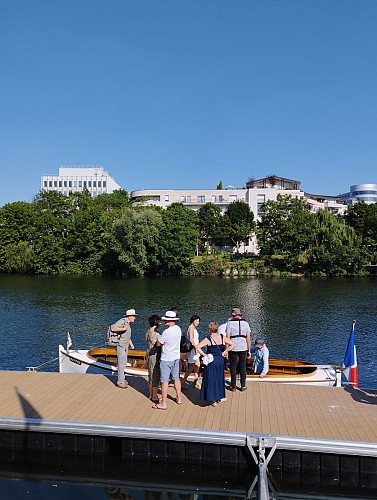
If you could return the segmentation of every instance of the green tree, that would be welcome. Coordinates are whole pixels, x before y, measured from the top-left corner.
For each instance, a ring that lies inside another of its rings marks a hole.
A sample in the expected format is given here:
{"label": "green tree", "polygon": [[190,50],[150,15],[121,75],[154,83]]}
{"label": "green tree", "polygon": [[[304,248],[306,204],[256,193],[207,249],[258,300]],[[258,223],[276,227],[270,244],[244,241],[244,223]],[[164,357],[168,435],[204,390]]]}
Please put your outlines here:
{"label": "green tree", "polygon": [[247,203],[241,200],[233,201],[227,208],[225,214],[228,219],[224,219],[223,223],[223,227],[227,232],[229,237],[239,252],[241,244],[247,245],[255,229],[254,215]]}
{"label": "green tree", "polygon": [[16,243],[12,243],[8,245],[5,249],[5,268],[7,272],[14,273],[21,273],[25,274],[33,271],[34,267],[34,253],[31,245],[23,241]]}
{"label": "green tree", "polygon": [[122,216],[114,222],[111,237],[111,247],[118,256],[119,261],[122,263],[122,269],[124,274],[130,276],[142,276],[148,272],[151,266],[156,266],[155,257],[158,251],[158,246],[161,232],[163,229],[163,223],[161,214],[153,208],[125,208],[123,212]]}
{"label": "green tree", "polygon": [[357,203],[349,206],[344,216],[344,219],[347,225],[353,228],[357,234],[361,237],[363,248],[369,253],[370,259],[375,264],[377,260],[377,204],[366,204],[362,202]]}
{"label": "green tree", "polygon": [[355,232],[353,228],[347,226],[343,220],[325,210],[319,210],[314,217],[314,228],[312,241],[308,253],[308,269],[311,274],[330,276],[360,275],[365,271],[366,255],[360,247],[361,239]]}
{"label": "green tree", "polygon": [[200,235],[200,239],[205,250],[205,253],[210,253],[212,245],[222,236],[221,231],[221,221],[222,217],[221,213],[220,208],[212,203],[206,203],[205,205],[201,206],[197,213],[198,219],[198,224]]}
{"label": "green tree", "polygon": [[164,226],[161,235],[158,259],[158,263],[155,268],[155,273],[161,275],[175,275],[184,274],[189,267],[194,256],[199,237],[197,213],[191,210],[179,203],[172,203],[166,210],[162,211]]}
{"label": "green tree", "polygon": [[307,251],[311,242],[314,220],[304,201],[293,197],[289,195],[279,195],[276,200],[270,200],[264,203],[261,208],[262,211],[260,220],[258,224],[257,233],[258,245],[260,249],[260,253],[271,266],[281,268],[288,271],[294,272],[303,270],[307,261]]}
{"label": "green tree", "polygon": [[[35,224],[35,214],[31,204],[24,202],[14,202],[16,203],[7,204],[0,208],[0,270],[4,271],[8,271],[9,267],[8,259],[20,242],[23,242],[27,245],[33,245],[33,242],[36,237]],[[12,246],[12,250],[8,250],[8,246]]]}
{"label": "green tree", "polygon": [[36,273],[45,274],[57,274],[63,269],[68,259],[64,242],[71,230],[71,219],[72,213],[78,209],[71,202],[71,198],[54,191],[46,192],[42,192],[33,199],[33,207],[35,211],[36,222],[35,223],[36,236],[33,242],[33,247],[35,255],[35,269]]}

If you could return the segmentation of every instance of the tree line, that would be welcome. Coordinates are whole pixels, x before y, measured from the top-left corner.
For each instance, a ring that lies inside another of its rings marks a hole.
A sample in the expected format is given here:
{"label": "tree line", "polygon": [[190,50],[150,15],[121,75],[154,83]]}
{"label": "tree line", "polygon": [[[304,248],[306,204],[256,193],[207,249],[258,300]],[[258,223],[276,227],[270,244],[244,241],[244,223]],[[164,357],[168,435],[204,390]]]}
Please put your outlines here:
{"label": "tree line", "polygon": [[[121,190],[92,198],[88,192],[65,195],[53,191],[40,193],[30,202],[18,202],[7,204],[0,208],[0,272],[32,274],[72,274],[138,276],[221,274],[229,267],[257,268],[260,273],[300,274],[311,276],[352,276],[366,274],[366,265],[376,261],[377,235],[377,206],[360,203],[349,206],[344,216],[337,216],[323,209],[312,215],[304,201],[285,195],[278,195],[277,200],[264,203],[261,208],[260,220],[257,224],[248,204],[242,201],[235,201],[228,206],[224,214],[212,203],[205,204],[196,212],[177,202],[164,209],[143,205],[143,199],[132,204],[126,191]],[[259,255],[243,253],[244,247],[255,233],[258,238]]]}

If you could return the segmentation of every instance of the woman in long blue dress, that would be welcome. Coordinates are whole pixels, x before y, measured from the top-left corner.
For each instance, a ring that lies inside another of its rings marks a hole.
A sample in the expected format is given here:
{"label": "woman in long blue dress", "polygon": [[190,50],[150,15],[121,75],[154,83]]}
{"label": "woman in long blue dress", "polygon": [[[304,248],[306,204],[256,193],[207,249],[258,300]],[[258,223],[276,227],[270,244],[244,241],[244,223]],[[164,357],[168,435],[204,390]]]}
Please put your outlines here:
{"label": "woman in long blue dress", "polygon": [[218,333],[218,329],[219,325],[215,322],[211,322],[209,325],[209,329],[210,335],[201,341],[196,347],[197,352],[206,358],[202,348],[207,346],[207,357],[210,353],[213,357],[213,361],[207,364],[204,369],[200,395],[200,399],[208,401],[212,406],[216,406],[225,396],[224,358],[228,359],[228,352],[233,348],[233,342],[226,337]]}

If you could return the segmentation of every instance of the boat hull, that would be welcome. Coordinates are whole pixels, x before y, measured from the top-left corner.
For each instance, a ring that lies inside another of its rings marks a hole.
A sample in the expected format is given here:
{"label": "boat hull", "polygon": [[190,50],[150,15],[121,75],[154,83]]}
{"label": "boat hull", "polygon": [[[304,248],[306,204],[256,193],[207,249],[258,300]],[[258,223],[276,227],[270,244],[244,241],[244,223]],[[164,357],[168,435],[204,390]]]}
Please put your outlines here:
{"label": "boat hull", "polygon": [[[266,383],[275,383],[309,385],[322,386],[339,386],[340,375],[335,367],[326,365],[313,365],[309,363],[297,362],[295,366],[292,361],[275,360],[271,360],[272,369],[265,378],[261,378],[257,375],[251,374],[247,374],[247,382]],[[117,367],[114,358],[114,351],[109,349],[77,350],[66,350],[61,344],[59,347],[59,372],[64,373],[87,374],[100,374],[110,376],[117,376]],[[133,357],[131,351],[128,358],[129,362],[125,370],[126,376],[148,376],[148,371],[145,365],[145,357],[142,356],[142,351],[136,351],[138,356]],[[111,354],[96,359],[96,353],[107,352]],[[230,380],[229,372],[225,371],[225,376],[226,382]],[[296,372],[301,370],[307,373],[291,373],[294,367]],[[277,366],[281,367],[280,371],[274,367],[274,361]],[[193,379],[191,375],[188,380]]]}

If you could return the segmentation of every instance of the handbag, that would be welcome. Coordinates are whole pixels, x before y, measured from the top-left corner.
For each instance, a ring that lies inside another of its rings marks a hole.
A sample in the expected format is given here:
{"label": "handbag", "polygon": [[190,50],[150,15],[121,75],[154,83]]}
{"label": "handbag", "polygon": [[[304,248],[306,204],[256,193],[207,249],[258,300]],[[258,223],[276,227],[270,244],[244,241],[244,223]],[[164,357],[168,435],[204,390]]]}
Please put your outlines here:
{"label": "handbag", "polygon": [[183,353],[188,353],[193,348],[192,344],[190,340],[186,334],[185,334],[181,336],[180,345],[180,352]]}

